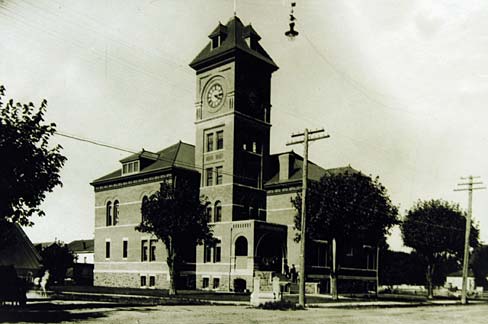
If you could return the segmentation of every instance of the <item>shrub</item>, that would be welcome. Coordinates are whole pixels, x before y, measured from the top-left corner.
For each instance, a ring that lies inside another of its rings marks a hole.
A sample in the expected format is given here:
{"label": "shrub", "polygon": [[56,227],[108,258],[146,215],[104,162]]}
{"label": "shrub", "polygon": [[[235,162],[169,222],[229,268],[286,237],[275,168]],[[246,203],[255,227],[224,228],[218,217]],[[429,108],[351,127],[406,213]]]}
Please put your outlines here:
{"label": "shrub", "polygon": [[305,309],[301,306],[293,302],[286,300],[282,300],[280,301],[270,301],[260,305],[257,307],[261,309],[272,310],[301,310]]}

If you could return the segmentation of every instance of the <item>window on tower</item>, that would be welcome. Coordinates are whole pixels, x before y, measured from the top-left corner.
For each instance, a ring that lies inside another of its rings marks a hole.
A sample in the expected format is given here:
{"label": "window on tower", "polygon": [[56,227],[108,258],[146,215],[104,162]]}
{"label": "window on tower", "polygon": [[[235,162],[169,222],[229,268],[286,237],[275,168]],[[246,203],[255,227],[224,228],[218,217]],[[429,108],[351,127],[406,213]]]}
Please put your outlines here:
{"label": "window on tower", "polygon": [[215,168],[216,172],[216,184],[219,185],[223,183],[223,167],[221,166]]}
{"label": "window on tower", "polygon": [[219,150],[225,148],[223,147],[224,142],[223,131],[218,131],[216,134],[217,140],[216,147],[217,145],[216,149]]}
{"label": "window on tower", "polygon": [[209,152],[213,151],[214,134],[212,133],[206,135],[207,147],[207,152]]}
{"label": "window on tower", "polygon": [[207,168],[206,171],[206,186],[212,186],[213,184],[213,169],[211,168]]}

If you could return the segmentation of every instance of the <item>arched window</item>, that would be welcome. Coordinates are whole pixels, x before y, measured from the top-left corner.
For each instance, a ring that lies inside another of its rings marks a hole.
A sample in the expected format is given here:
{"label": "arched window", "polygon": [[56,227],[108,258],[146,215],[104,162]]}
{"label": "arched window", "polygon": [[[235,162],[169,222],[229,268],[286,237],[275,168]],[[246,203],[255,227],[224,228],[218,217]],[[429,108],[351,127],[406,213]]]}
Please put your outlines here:
{"label": "arched window", "polygon": [[208,206],[207,206],[206,210],[206,214],[207,220],[208,222],[212,222],[211,216],[212,218],[212,207]]}
{"label": "arched window", "polygon": [[114,203],[113,208],[113,225],[117,225],[119,220],[119,202],[117,199]]}
{"label": "arched window", "polygon": [[144,204],[148,202],[148,196],[146,195],[142,198],[141,209],[142,220],[144,220],[142,213],[142,207]]}
{"label": "arched window", "polygon": [[248,244],[247,239],[243,236],[241,236],[237,238],[235,242],[235,256],[247,256],[248,254]]}
{"label": "arched window", "polygon": [[215,202],[214,213],[214,222],[221,222],[222,218],[222,208],[220,200]]}
{"label": "arched window", "polygon": [[112,224],[112,203],[109,201],[106,206],[106,226],[111,226]]}

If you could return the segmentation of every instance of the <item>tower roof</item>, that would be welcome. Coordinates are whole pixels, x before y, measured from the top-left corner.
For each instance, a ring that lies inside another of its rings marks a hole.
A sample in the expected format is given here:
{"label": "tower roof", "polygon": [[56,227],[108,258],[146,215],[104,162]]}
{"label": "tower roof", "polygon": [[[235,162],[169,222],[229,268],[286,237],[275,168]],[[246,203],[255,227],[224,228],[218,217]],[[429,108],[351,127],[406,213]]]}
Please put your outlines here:
{"label": "tower roof", "polygon": [[[233,56],[238,52],[247,54],[269,65],[273,71],[278,69],[278,67],[266,51],[261,46],[258,42],[261,38],[251,25],[245,26],[236,15],[230,19],[226,25],[219,23],[209,36],[211,40],[199,54],[194,59],[190,64],[193,69],[198,70],[214,63]],[[213,48],[212,40],[220,36],[220,42],[217,47]],[[245,40],[249,38],[249,43]]]}

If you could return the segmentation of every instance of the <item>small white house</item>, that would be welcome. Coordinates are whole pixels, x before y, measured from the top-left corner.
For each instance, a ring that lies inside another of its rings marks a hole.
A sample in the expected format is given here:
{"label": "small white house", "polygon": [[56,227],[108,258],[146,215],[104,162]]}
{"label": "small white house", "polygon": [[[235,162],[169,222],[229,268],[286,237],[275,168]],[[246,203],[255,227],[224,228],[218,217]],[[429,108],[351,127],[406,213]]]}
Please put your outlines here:
{"label": "small white house", "polygon": [[[446,288],[452,289],[456,289],[461,290],[462,288],[462,271],[458,271],[447,275],[446,280],[446,285],[445,283]],[[475,283],[475,279],[473,273],[469,271],[467,279],[467,291],[474,292],[476,288]]]}
{"label": "small white house", "polygon": [[93,264],[94,262],[94,241],[93,239],[90,239],[86,240],[75,240],[68,244],[69,249],[77,255],[76,263],[80,263]]}

